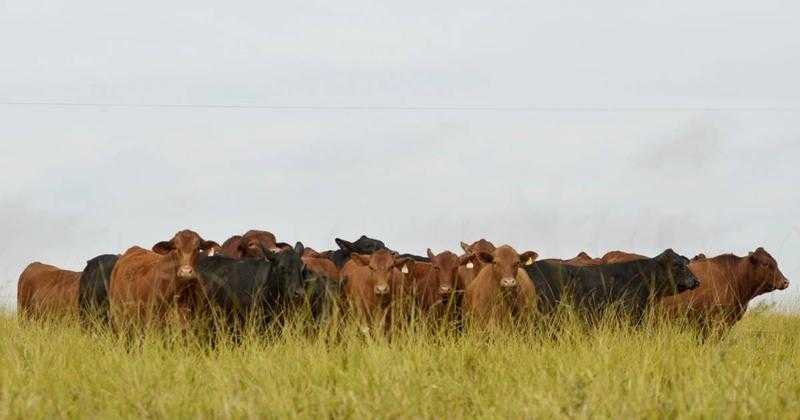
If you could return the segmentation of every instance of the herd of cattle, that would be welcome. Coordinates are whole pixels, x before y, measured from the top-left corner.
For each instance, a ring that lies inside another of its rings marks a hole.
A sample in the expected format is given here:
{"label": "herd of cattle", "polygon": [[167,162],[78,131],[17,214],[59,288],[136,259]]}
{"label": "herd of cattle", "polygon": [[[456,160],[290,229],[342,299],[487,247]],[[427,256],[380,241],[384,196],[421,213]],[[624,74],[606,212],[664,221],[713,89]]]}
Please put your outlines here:
{"label": "herd of cattle", "polygon": [[294,246],[278,241],[271,232],[252,230],[232,237],[220,245],[186,229],[147,250],[134,246],[121,255],[107,254],[90,259],[82,272],[69,271],[34,261],[22,272],[17,286],[18,312],[25,316],[46,317],[73,314],[83,318],[98,317],[115,325],[142,322],[164,323],[174,319],[183,324],[196,314],[214,311],[236,326],[252,313],[259,313],[267,321],[294,311],[304,311],[318,320],[333,308],[342,308],[345,314],[358,316],[369,322],[389,323],[394,303],[402,301],[411,309],[435,318],[454,316],[479,322],[492,322],[533,313],[543,315],[552,314],[565,302],[585,316],[597,316],[613,305],[638,321],[650,307],[708,326],[710,321],[730,327],[742,317],[750,300],[769,291],[786,289],[789,284],[770,254],[760,247],[742,258],[729,253],[707,259],[702,253],[691,260],[668,249],[654,258],[615,250],[595,259],[583,252],[571,259],[538,259],[535,251],[518,252],[509,245],[496,246],[483,238],[471,244],[461,243],[461,255],[448,251],[420,256],[400,253],[386,247],[382,241],[362,236],[353,243],[336,238],[339,249],[319,252],[298,243]]}

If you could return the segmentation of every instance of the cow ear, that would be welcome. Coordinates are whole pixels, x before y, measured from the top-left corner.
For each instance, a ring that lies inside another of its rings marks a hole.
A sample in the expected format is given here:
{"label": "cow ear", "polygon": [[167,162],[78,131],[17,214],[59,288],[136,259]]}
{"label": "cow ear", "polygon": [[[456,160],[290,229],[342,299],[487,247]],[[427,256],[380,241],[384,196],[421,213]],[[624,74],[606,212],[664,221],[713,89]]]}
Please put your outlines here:
{"label": "cow ear", "polygon": [[203,250],[209,250],[215,248],[220,248],[220,245],[214,241],[209,240],[205,240],[201,242],[200,249]]}
{"label": "cow ear", "polygon": [[162,241],[157,243],[152,247],[152,251],[158,254],[164,255],[169,253],[175,249],[174,243],[171,239],[170,241]]}
{"label": "cow ear", "polygon": [[399,268],[403,274],[407,274],[413,270],[415,262],[412,258],[401,258],[396,260],[392,267]]}
{"label": "cow ear", "polygon": [[295,245],[294,250],[298,255],[302,256],[305,248],[301,242],[297,242]]}
{"label": "cow ear", "polygon": [[533,251],[527,251],[520,255],[520,261],[526,266],[532,265],[538,256],[538,253],[537,253]]}
{"label": "cow ear", "polygon": [[354,245],[351,243],[345,240],[339,238],[335,238],[335,241],[341,250],[348,251],[353,251]]}
{"label": "cow ear", "polygon": [[494,258],[492,254],[482,251],[476,254],[477,258],[486,263],[492,263]]}
{"label": "cow ear", "polygon": [[430,248],[427,249],[427,254],[428,258],[433,259],[435,256]]}
{"label": "cow ear", "polygon": [[365,266],[369,265],[370,256],[356,253],[352,253],[350,256],[350,260],[355,262],[356,264],[361,266]]}
{"label": "cow ear", "polygon": [[465,253],[470,253],[470,247],[469,245],[462,241],[461,240],[460,245],[462,249]]}

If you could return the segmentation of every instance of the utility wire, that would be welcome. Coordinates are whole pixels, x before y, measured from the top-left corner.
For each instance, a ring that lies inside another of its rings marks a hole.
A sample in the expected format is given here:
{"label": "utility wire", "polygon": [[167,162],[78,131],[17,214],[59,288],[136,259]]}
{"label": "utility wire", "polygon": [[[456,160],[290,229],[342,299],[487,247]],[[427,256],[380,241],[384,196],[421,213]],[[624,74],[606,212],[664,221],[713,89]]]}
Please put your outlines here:
{"label": "utility wire", "polygon": [[470,112],[474,111],[503,112],[605,112],[613,113],[620,112],[800,112],[800,107],[714,107],[692,106],[655,106],[651,107],[633,106],[514,106],[393,106],[371,105],[358,106],[344,105],[265,105],[243,104],[200,104],[158,103],[108,103],[74,102],[0,101],[0,105],[5,106],[35,107],[94,108],[111,108],[204,109],[243,110],[304,111],[443,111]]}

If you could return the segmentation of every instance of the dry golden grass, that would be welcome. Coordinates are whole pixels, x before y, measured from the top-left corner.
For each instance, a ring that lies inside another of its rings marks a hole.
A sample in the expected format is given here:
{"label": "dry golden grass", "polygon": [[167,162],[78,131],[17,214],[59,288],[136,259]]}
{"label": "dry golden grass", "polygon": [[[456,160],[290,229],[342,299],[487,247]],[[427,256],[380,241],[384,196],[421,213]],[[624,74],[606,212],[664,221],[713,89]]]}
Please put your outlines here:
{"label": "dry golden grass", "polygon": [[72,321],[35,322],[20,320],[10,313],[0,317],[0,418],[122,418],[147,417],[172,418],[279,418],[294,417],[317,418],[530,418],[798,418],[800,404],[800,318],[767,312],[751,313],[725,337],[703,340],[694,331],[672,325],[652,325],[645,328],[632,328],[609,322],[589,331],[577,323],[565,322],[557,331],[534,328],[450,334],[415,328],[395,334],[391,339],[364,335],[359,328],[348,326],[310,336],[294,326],[268,335],[247,334],[238,345],[223,337],[213,348],[206,340],[175,333],[153,331],[131,338],[104,329],[85,331]]}

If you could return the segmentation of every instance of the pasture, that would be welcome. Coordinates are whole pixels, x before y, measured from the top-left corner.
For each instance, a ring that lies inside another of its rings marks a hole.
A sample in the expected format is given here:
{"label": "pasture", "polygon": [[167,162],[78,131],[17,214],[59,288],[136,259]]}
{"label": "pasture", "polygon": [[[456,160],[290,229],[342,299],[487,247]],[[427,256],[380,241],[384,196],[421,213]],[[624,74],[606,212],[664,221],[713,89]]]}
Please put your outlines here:
{"label": "pasture", "polygon": [[223,338],[213,347],[199,337],[161,330],[130,338],[103,328],[81,329],[74,320],[24,321],[9,312],[0,316],[0,417],[7,418],[255,418],[521,418],[795,418],[800,409],[800,317],[759,309],[750,311],[726,336],[703,340],[692,330],[673,323],[654,323],[646,328],[633,328],[609,321],[591,330],[566,318],[557,329],[511,327],[488,334],[471,331],[459,334],[425,331],[423,327],[397,332],[390,339],[380,334],[366,335],[352,325],[337,326],[312,336],[293,325],[271,334],[249,334],[237,345]]}

